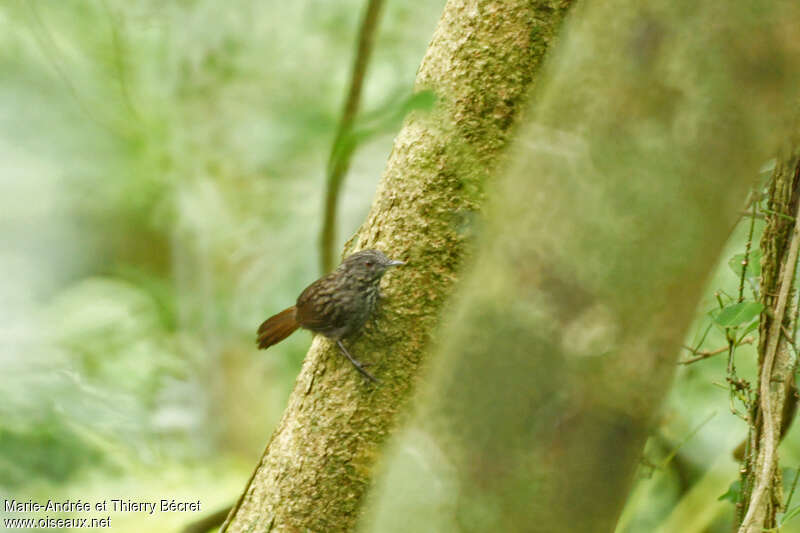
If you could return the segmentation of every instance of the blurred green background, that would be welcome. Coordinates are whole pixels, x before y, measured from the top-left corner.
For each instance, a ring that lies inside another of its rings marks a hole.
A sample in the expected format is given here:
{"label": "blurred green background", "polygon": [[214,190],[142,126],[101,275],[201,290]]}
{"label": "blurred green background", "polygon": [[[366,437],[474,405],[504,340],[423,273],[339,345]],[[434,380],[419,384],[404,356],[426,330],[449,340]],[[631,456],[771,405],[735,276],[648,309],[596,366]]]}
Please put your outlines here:
{"label": "blurred green background", "polygon": [[[14,0],[0,3],[0,370],[0,492],[5,499],[179,498],[202,500],[205,511],[231,502],[243,487],[282,412],[311,336],[302,332],[264,353],[255,350],[255,328],[269,315],[291,305],[301,289],[318,277],[318,244],[326,163],[348,83],[363,1],[297,1]],[[385,8],[361,108],[378,130],[358,149],[341,197],[339,240],[342,244],[365,219],[419,64],[435,28],[444,1],[390,2]],[[196,517],[189,512],[152,517],[112,513],[114,531],[170,531]]]}
{"label": "blurred green background", "polygon": [[[321,217],[325,165],[347,86],[362,0],[281,2],[189,0],[10,0],[0,4],[0,361],[0,494],[4,499],[200,499],[206,512],[229,503],[239,494],[281,414],[310,339],[304,332],[265,352],[255,351],[254,332],[261,320],[291,304],[300,290],[319,275],[317,239]],[[733,505],[717,500],[738,476],[730,452],[745,435],[746,425],[729,411],[724,355],[682,368],[646,453],[619,531],[728,532]],[[357,150],[341,199],[339,241],[341,245],[365,218],[419,64],[436,25],[444,0],[387,3],[368,75],[363,107],[373,132]],[[743,251],[747,225],[737,227],[699,309],[697,322],[686,343],[698,342],[719,289],[734,295],[739,281],[727,264],[730,257]],[[149,516],[137,513],[112,513],[113,531],[172,531],[198,516],[186,513]],[[792,469],[787,486],[800,463],[800,437],[792,430],[782,449],[782,465]],[[740,375],[754,381],[753,349],[745,346],[736,355]],[[724,335],[713,327],[702,349],[723,347]],[[792,521],[783,531],[800,531]]]}

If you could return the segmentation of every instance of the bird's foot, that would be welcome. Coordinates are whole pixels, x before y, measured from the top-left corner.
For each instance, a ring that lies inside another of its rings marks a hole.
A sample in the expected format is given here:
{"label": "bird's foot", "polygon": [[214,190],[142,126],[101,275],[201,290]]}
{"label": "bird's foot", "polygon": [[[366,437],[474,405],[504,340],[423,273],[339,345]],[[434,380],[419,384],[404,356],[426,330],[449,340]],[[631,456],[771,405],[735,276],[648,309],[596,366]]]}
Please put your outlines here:
{"label": "bird's foot", "polygon": [[366,366],[369,366],[369,363],[362,363],[355,359],[349,352],[345,347],[341,340],[336,340],[337,344],[343,353],[350,361],[357,370],[363,375],[370,380],[375,383],[379,383],[379,380],[376,378],[365,369]]}

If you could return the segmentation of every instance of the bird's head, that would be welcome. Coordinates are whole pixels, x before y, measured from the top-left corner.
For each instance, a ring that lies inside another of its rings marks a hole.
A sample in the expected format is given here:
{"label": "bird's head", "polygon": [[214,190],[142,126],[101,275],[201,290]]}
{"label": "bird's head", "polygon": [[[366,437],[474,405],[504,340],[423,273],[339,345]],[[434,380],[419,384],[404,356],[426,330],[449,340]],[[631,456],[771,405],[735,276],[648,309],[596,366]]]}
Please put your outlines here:
{"label": "bird's head", "polygon": [[340,266],[339,269],[346,269],[351,272],[357,272],[359,276],[366,281],[375,281],[379,280],[389,268],[406,264],[402,261],[390,259],[379,250],[369,249],[357,252],[347,257]]}

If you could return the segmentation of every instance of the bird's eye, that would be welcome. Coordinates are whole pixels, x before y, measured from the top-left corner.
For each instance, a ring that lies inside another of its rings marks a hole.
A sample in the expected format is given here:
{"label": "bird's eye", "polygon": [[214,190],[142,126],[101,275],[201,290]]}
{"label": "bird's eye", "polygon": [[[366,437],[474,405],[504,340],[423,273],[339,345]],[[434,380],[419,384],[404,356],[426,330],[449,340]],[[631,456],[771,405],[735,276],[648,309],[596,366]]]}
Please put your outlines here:
{"label": "bird's eye", "polygon": [[372,261],[368,261],[364,264],[368,267],[372,267],[373,266],[373,262]]}

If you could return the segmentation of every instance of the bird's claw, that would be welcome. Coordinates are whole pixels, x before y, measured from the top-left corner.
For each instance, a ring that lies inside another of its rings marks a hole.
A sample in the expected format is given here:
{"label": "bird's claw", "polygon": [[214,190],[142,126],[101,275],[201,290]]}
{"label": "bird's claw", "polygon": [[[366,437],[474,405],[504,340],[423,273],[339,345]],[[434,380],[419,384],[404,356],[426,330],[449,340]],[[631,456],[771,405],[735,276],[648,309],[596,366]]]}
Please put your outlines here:
{"label": "bird's claw", "polygon": [[350,361],[357,370],[364,376],[370,380],[375,383],[379,383],[379,380],[369,373],[365,368],[370,363],[362,363],[355,359],[344,346],[340,339],[335,341],[343,353]]}

